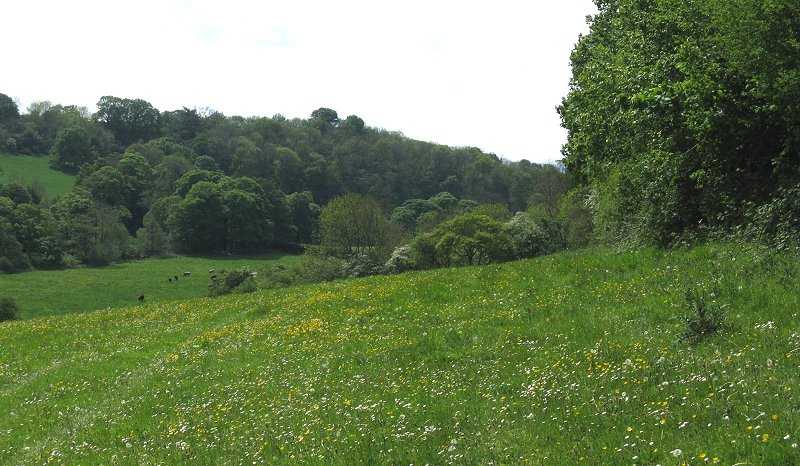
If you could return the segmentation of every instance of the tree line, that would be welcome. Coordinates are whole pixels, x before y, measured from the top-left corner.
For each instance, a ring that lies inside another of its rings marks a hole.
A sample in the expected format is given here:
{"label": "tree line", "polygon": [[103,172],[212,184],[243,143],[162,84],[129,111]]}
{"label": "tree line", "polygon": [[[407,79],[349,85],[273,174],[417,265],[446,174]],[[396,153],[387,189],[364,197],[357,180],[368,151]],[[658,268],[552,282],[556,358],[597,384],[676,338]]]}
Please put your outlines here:
{"label": "tree line", "polygon": [[594,237],[604,242],[668,245],[745,231],[782,245],[797,238],[800,227],[800,81],[800,2],[781,0],[595,0],[599,13],[590,19],[591,31],[580,39],[573,52],[570,91],[558,110],[570,135],[563,151],[565,165],[579,184],[579,196],[591,213]]}
{"label": "tree line", "polygon": [[[227,116],[215,110],[183,108],[163,113],[144,100],[104,96],[97,102],[97,112],[91,114],[86,108],[34,101],[23,113],[6,94],[0,94],[0,149],[12,153],[49,156],[52,168],[77,175],[74,188],[49,205],[33,187],[10,182],[0,188],[0,270],[7,271],[109,263],[126,258],[181,253],[247,253],[276,248],[299,250],[305,245],[322,243],[320,224],[324,206],[349,194],[370,198],[379,209],[382,221],[393,225],[393,237],[399,242],[419,231],[432,231],[435,226],[478,205],[497,204],[512,212],[533,211],[542,222],[555,221],[571,181],[562,167],[507,161],[472,147],[452,147],[413,140],[400,133],[369,127],[355,114],[340,120],[336,110],[317,108],[308,118]],[[461,211],[447,203],[459,199]]]}

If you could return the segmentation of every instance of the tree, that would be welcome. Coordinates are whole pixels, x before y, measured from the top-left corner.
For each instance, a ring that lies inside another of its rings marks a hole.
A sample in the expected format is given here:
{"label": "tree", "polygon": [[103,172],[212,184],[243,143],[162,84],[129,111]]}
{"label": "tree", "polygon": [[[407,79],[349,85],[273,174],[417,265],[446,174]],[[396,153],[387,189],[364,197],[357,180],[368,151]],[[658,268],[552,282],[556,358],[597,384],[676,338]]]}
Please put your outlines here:
{"label": "tree", "polygon": [[128,99],[109,96],[102,96],[97,104],[97,112],[94,116],[95,120],[112,132],[118,143],[123,146],[127,146],[137,141],[146,142],[159,136],[160,131],[159,112],[150,103],[140,99]]}
{"label": "tree", "polygon": [[95,159],[97,155],[92,150],[89,138],[85,130],[80,127],[71,127],[58,131],[50,153],[53,158],[50,163],[53,168],[64,171],[68,173],[76,173],[82,165]]}
{"label": "tree", "polygon": [[224,251],[226,227],[222,195],[216,184],[208,181],[200,181],[192,186],[185,198],[175,206],[168,220],[168,226],[176,247],[183,251],[192,253],[203,252],[217,252]]}
{"label": "tree", "polygon": [[15,101],[5,94],[0,93],[0,147],[5,146],[8,151],[13,153],[17,151],[17,141],[11,136],[16,132],[19,125],[20,116],[18,107]]}
{"label": "tree", "polygon": [[411,243],[418,263],[422,267],[429,266],[447,267],[455,265],[477,265],[506,260],[514,257],[513,243],[503,224],[486,216],[469,212],[456,217],[441,224],[433,232],[420,235]]}
{"label": "tree", "polygon": [[319,237],[319,242],[325,251],[333,256],[345,258],[358,254],[362,254],[374,249],[382,249],[393,246],[390,243],[391,233],[390,226],[379,204],[374,198],[351,193],[333,199],[322,210],[320,218]]}
{"label": "tree", "polygon": [[314,233],[318,227],[321,210],[320,206],[314,203],[313,197],[310,191],[292,193],[286,198],[291,211],[292,219],[292,223],[295,227],[296,235],[291,241],[303,244],[308,244],[312,242]]}
{"label": "tree", "polygon": [[604,240],[668,245],[688,231],[704,229],[726,230],[744,222],[746,211],[779,195],[779,188],[795,185],[800,179],[800,115],[798,111],[800,51],[800,5],[796,2],[740,0],[734,2],[691,0],[679,2],[668,0],[623,0],[598,3],[599,13],[591,19],[591,32],[581,38],[571,57],[573,72],[570,90],[559,109],[563,124],[570,132],[564,152],[566,166],[575,179],[592,189],[595,229]]}
{"label": "tree", "polygon": [[0,93],[0,125],[9,129],[13,128],[20,116],[18,107],[15,101],[6,94]]}
{"label": "tree", "polygon": [[238,189],[225,190],[222,199],[225,218],[225,241],[226,251],[232,253],[241,253],[250,252],[262,249],[272,243],[272,225],[268,219],[264,203],[251,193]]}
{"label": "tree", "polygon": [[37,268],[53,268],[58,267],[63,250],[58,237],[58,232],[55,221],[50,213],[32,204],[17,204],[10,217],[16,238],[33,266]]}
{"label": "tree", "polygon": [[223,174],[220,172],[197,169],[193,169],[183,174],[175,183],[175,194],[180,196],[185,197],[194,185],[203,181],[214,183],[218,182],[222,178]]}
{"label": "tree", "polygon": [[154,257],[163,255],[169,252],[169,237],[160,224],[154,215],[146,214],[143,221],[143,226],[137,230],[136,235],[137,248],[141,255],[147,257]]}
{"label": "tree", "polygon": [[90,175],[81,183],[91,194],[94,200],[105,203],[111,206],[125,205],[127,193],[124,177],[119,170],[111,166],[103,166]]}
{"label": "tree", "polygon": [[28,270],[31,266],[30,262],[21,245],[15,236],[12,224],[6,218],[0,217],[0,272],[8,273]]}

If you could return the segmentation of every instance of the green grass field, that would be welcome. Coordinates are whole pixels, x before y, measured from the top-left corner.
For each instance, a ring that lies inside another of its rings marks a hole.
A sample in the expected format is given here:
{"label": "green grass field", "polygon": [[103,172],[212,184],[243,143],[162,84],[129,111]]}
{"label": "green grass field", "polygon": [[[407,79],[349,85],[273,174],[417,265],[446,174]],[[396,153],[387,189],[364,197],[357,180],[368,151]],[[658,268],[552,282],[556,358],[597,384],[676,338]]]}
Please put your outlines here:
{"label": "green grass field", "polygon": [[[796,255],[771,254],[733,245],[717,245],[688,250],[615,254],[604,250],[560,254],[523,262],[358,279],[243,295],[160,303],[0,324],[0,463],[7,464],[294,464],[694,464],[800,464],[800,369],[800,293],[797,288],[800,266]],[[723,332],[693,347],[680,339],[690,307],[683,293],[695,289],[708,306],[725,306],[727,315]]]}
{"label": "green grass field", "polygon": [[[138,305],[138,295],[145,294],[145,303],[153,303],[202,297],[208,295],[209,269],[219,270],[240,267],[250,267],[255,270],[264,265],[293,262],[300,256],[275,253],[252,256],[181,257],[133,261],[105,267],[49,271],[36,271],[18,274],[0,275],[0,297],[11,296],[21,309],[20,318],[24,319],[34,317],[89,311],[106,308]],[[191,272],[191,277],[183,278],[183,272]]]}
{"label": "green grass field", "polygon": [[46,198],[51,199],[66,193],[73,186],[75,177],[56,170],[52,170],[49,166],[49,156],[33,156],[13,155],[0,151],[0,166],[5,171],[0,177],[0,183],[6,183],[13,180],[26,184],[35,184],[43,189]]}

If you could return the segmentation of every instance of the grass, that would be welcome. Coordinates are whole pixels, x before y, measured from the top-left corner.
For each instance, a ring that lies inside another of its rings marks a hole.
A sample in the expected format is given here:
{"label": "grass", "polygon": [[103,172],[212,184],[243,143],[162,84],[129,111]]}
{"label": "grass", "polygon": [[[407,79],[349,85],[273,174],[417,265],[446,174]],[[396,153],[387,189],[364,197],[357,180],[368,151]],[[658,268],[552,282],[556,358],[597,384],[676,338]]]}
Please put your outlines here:
{"label": "grass", "polygon": [[[250,267],[256,269],[267,264],[285,263],[297,260],[299,256],[276,253],[246,256],[181,257],[132,261],[104,267],[49,271],[36,271],[18,274],[0,275],[0,297],[13,297],[20,309],[20,319],[89,311],[113,307],[120,307],[138,304],[137,298],[141,294],[145,294],[145,304],[202,297],[208,294],[209,275],[208,271],[213,268],[218,271],[238,267]],[[191,277],[184,277],[183,272],[191,272]]]}
{"label": "grass", "polygon": [[[508,264],[412,273],[181,302],[169,302],[0,324],[0,413],[0,463],[133,464],[295,464],[409,464],[800,464],[800,370],[800,292],[796,289],[800,268],[796,254],[782,255],[734,245],[712,245],[690,250],[614,254],[603,250],[568,253]],[[680,339],[692,309],[685,299],[686,289],[714,290],[701,295],[726,306],[724,330],[694,346]]]}
{"label": "grass", "polygon": [[49,156],[35,156],[13,155],[0,151],[0,166],[5,171],[0,177],[0,183],[7,183],[11,181],[17,181],[24,185],[33,184],[41,188],[45,198],[52,199],[65,193],[73,186],[75,177],[53,169],[49,168]]}

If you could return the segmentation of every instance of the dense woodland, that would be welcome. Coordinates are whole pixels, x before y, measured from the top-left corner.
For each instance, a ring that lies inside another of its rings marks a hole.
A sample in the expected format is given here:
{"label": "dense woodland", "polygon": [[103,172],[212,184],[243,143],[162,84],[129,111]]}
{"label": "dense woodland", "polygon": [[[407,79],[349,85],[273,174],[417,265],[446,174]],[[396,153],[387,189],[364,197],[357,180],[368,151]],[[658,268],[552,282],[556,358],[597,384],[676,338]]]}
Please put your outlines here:
{"label": "dense woodland", "polygon": [[[569,91],[558,111],[569,133],[562,166],[509,162],[474,148],[455,148],[413,140],[398,133],[370,127],[355,114],[342,119],[332,108],[318,108],[306,119],[227,116],[217,111],[184,108],[162,112],[144,100],[103,96],[94,115],[83,108],[34,101],[23,113],[12,99],[0,93],[0,144],[7,153],[49,154],[53,168],[77,175],[74,189],[48,206],[34,188],[12,183],[0,187],[0,271],[108,263],[121,259],[179,253],[248,253],[271,248],[304,249],[317,257],[340,259],[334,269],[357,275],[418,268],[477,264],[526,257],[594,243],[667,246],[731,235],[755,237],[782,248],[797,244],[800,218],[800,3],[783,0],[597,0],[598,14],[590,18],[591,33],[579,39],[571,58],[573,73]],[[318,263],[307,269],[328,270]]]}
{"label": "dense woodland", "polygon": [[341,120],[333,109],[319,108],[307,119],[226,116],[219,112],[184,108],[161,112],[146,101],[105,96],[100,99],[93,115],[83,108],[34,101],[23,113],[6,94],[0,94],[0,139],[6,152],[31,155],[49,154],[53,168],[77,175],[75,188],[52,204],[46,206],[36,188],[13,183],[0,187],[0,235],[3,244],[0,270],[9,271],[73,266],[80,263],[97,265],[127,258],[182,253],[248,253],[273,248],[301,249],[302,245],[332,242],[317,235],[323,207],[341,196],[353,206],[366,203],[381,222],[380,230],[365,224],[366,236],[380,236],[380,242],[368,237],[349,250],[336,249],[341,257],[357,251],[385,251],[423,231],[433,230],[440,222],[484,204],[501,208],[496,221],[510,220],[510,213],[535,209],[543,219],[555,217],[562,194],[570,187],[567,174],[556,166],[509,162],[474,148],[454,148],[410,139],[399,133],[368,127],[362,119],[352,115]]}
{"label": "dense woodland", "polygon": [[778,237],[778,243],[790,241],[800,228],[800,11],[800,1],[785,0],[595,0],[600,12],[591,19],[591,32],[580,39],[572,55],[571,89],[559,110],[570,137],[564,151],[564,162],[583,187],[581,195],[592,211],[597,236],[601,241],[669,245],[682,240],[735,232],[745,226],[756,226],[767,236]]}

